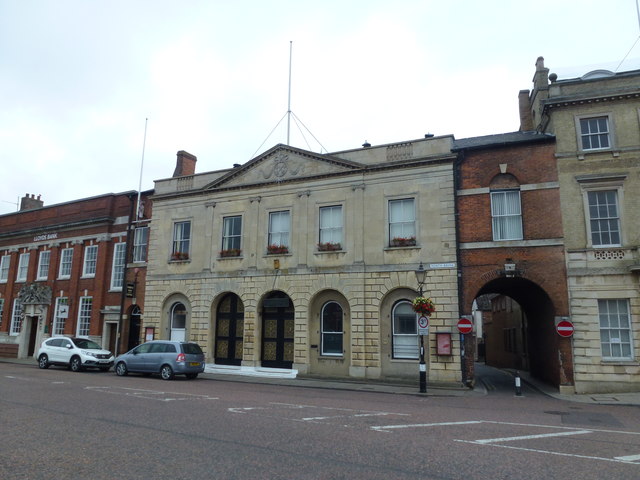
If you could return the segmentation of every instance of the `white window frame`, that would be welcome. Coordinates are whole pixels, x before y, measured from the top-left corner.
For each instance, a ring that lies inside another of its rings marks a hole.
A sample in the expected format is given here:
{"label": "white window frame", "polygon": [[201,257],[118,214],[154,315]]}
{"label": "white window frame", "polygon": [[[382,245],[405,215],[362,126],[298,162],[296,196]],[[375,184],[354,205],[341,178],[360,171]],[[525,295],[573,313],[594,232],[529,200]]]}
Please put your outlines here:
{"label": "white window frame", "polygon": [[[613,148],[613,128],[612,115],[609,113],[603,113],[601,114],[597,114],[576,116],[575,120],[577,136],[578,151],[585,152],[592,152],[612,150]],[[606,130],[600,130],[600,125],[597,125],[597,129],[592,131],[593,124],[589,125],[589,131],[583,131],[583,122],[605,119],[606,123]],[[584,148],[583,139],[588,139],[591,146],[593,138],[598,138],[597,143],[600,144],[603,136],[607,138],[608,146],[602,147],[601,146]]]}
{"label": "white window frame", "polygon": [[68,297],[56,297],[55,308],[53,314],[52,336],[60,335],[64,335],[65,324],[68,317],[69,309]]}
{"label": "white window frame", "polygon": [[[174,221],[173,230],[173,236],[171,253],[173,258],[179,260],[185,260],[190,258],[191,229],[191,220]],[[187,256],[185,258],[174,258],[178,254]],[[188,224],[188,234],[185,234],[185,227]]]}
{"label": "white window frame", "polygon": [[74,248],[64,248],[61,252],[59,272],[58,279],[69,279],[71,276],[73,259]]}
{"label": "white window frame", "polygon": [[[408,300],[403,300],[398,302],[393,306],[391,318],[392,342],[392,359],[415,360],[419,358],[419,337],[417,329],[417,316],[413,310],[412,303]],[[397,332],[396,323],[396,315],[399,308],[406,310],[402,314],[408,317],[408,313],[410,310],[413,320],[413,327],[416,333],[407,333]]]}
{"label": "white window frame", "polygon": [[[589,234],[589,242],[591,246],[600,248],[607,247],[617,247],[622,245],[622,236],[620,216],[620,204],[617,189],[610,189],[606,190],[593,190],[586,192],[588,222],[587,227]],[[606,204],[597,203],[597,199],[595,197],[603,194],[613,194],[614,203],[608,203],[608,199]],[[604,208],[608,212],[603,216],[592,217],[592,206],[599,211]],[[594,223],[601,227],[606,224],[606,229],[599,228],[594,231]],[[603,236],[608,237],[609,241],[602,241]],[[611,211],[612,206],[615,210],[615,216]],[[616,234],[618,241],[613,241],[615,236]],[[596,200],[592,205],[591,198]]]}
{"label": "white window frame", "polygon": [[[182,301],[177,301],[171,306],[169,318],[170,334],[170,340],[175,341],[185,341],[187,329],[187,321],[188,313],[186,305]],[[180,305],[183,309],[178,315],[178,309]],[[182,326],[174,326],[177,324],[183,323]]]}
{"label": "white window frame", "polygon": [[[523,234],[522,201],[520,189],[506,189],[504,190],[496,190],[490,192],[490,196],[492,223],[492,229],[493,241],[523,240]],[[513,194],[517,194],[517,203],[513,198]]]}
{"label": "white window frame", "polygon": [[79,337],[88,337],[90,332],[90,327],[92,307],[92,297],[88,296],[84,296],[79,298],[79,304],[77,322],[77,330],[76,335]]}
{"label": "white window frame", "polygon": [[8,254],[4,254],[0,259],[0,283],[6,283],[8,280],[10,265],[11,256]]}
{"label": "white window frame", "polygon": [[[625,224],[624,213],[624,190],[623,185],[627,175],[600,176],[579,176],[575,178],[580,185],[583,197],[583,207],[585,222],[586,244],[587,248],[600,248],[619,247],[624,245],[625,239],[624,228]],[[593,244],[593,234],[591,226],[591,220],[589,201],[589,193],[600,191],[615,191],[616,195],[618,215],[619,244]]]}
{"label": "white window frame", "polygon": [[[343,357],[344,353],[344,310],[341,304],[335,301],[328,301],[323,306],[321,310],[320,321],[320,340],[321,356]],[[337,331],[325,329],[325,311],[329,305],[337,305],[340,311],[341,317],[340,322],[341,330]],[[340,337],[340,343],[341,347],[339,352],[330,352],[325,350],[327,342],[324,339],[328,337]]]}
{"label": "white window frame", "polygon": [[340,244],[343,248],[343,206],[340,205],[319,206],[319,243],[323,243]]}
{"label": "white window frame", "polygon": [[97,265],[98,251],[98,245],[87,245],[84,249],[83,269],[82,276],[85,277],[95,277]]}
{"label": "white window frame", "polygon": [[277,211],[269,212],[269,216],[268,245],[273,245],[290,247],[291,221],[291,210],[279,210]]}
{"label": "white window frame", "polygon": [[[222,250],[242,249],[242,215],[230,215],[223,217]],[[235,232],[233,229],[237,224],[239,222],[239,232]]]}
{"label": "white window frame", "polygon": [[149,234],[150,229],[147,225],[142,227],[136,227],[134,231],[133,252],[132,259],[134,263],[143,263],[147,261],[147,253]]}
{"label": "white window frame", "polygon": [[41,250],[39,253],[37,275],[35,280],[47,280],[50,266],[51,250]]}
{"label": "white window frame", "polygon": [[[412,238],[417,239],[417,210],[416,212],[417,205],[416,196],[409,197],[388,199],[387,204],[388,226],[388,244],[392,247],[394,238]],[[400,213],[397,212],[397,208],[392,208],[395,206],[400,206]]]}
{"label": "white window frame", "polygon": [[16,298],[13,303],[11,323],[10,327],[9,336],[16,336],[20,334],[22,326],[22,315],[23,309],[22,304],[18,298]]}
{"label": "white window frame", "polygon": [[26,282],[27,280],[28,270],[29,266],[30,254],[29,252],[25,253],[21,253],[19,256],[19,260],[18,267],[16,275],[16,282]]}
{"label": "white window frame", "polygon": [[629,299],[598,299],[598,313],[602,359],[608,361],[629,361],[634,359],[633,336],[631,312]]}
{"label": "white window frame", "polygon": [[115,244],[114,245],[112,266],[111,285],[110,290],[115,291],[122,290],[124,282],[124,272],[126,264],[126,242],[120,242]]}

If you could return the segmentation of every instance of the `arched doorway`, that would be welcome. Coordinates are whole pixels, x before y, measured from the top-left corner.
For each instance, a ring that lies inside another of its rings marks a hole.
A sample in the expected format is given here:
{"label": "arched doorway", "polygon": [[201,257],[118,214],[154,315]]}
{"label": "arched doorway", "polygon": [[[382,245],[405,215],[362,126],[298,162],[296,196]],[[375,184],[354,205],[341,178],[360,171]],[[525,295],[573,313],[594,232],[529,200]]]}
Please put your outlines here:
{"label": "arched doorway", "polygon": [[185,341],[186,322],[187,310],[183,303],[177,302],[171,306],[170,313],[170,340],[175,341]]}
{"label": "arched doorway", "polygon": [[273,292],[263,300],[262,317],[262,366],[266,367],[291,369],[293,364],[294,350],[294,308],[291,300],[284,292]]}
{"label": "arched doorway", "polygon": [[216,312],[216,322],[215,351],[214,360],[216,364],[229,365],[241,365],[243,354],[244,312],[244,307],[242,302],[237,295],[230,293],[223,297],[218,306]]}
{"label": "arched doorway", "polygon": [[565,382],[562,371],[572,371],[572,359],[570,355],[563,355],[564,350],[560,344],[561,340],[555,331],[555,308],[551,299],[546,292],[535,283],[522,277],[500,277],[490,281],[481,288],[475,300],[482,306],[482,325],[485,361],[489,365],[504,368],[510,368],[529,371],[532,376],[556,386]]}
{"label": "arched doorway", "polygon": [[140,308],[136,305],[132,308],[130,316],[127,351],[131,350],[140,343],[141,314]]}

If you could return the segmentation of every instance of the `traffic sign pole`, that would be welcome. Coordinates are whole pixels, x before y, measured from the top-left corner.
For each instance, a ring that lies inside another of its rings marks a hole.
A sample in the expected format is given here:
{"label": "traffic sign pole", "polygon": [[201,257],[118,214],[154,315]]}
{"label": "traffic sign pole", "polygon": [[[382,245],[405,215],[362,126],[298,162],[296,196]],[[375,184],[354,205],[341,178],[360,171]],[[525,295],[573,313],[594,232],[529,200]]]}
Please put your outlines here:
{"label": "traffic sign pole", "polygon": [[426,393],[427,391],[426,371],[426,367],[424,353],[424,336],[420,334],[420,362],[419,369],[420,367],[419,378],[419,389],[420,393]]}

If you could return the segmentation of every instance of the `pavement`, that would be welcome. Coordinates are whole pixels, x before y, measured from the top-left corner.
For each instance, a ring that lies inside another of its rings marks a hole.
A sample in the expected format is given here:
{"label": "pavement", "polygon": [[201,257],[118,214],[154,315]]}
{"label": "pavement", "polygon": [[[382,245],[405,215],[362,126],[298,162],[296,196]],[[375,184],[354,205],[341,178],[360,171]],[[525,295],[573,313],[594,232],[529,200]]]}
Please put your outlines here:
{"label": "pavement", "polygon": [[[476,375],[473,389],[463,385],[427,383],[427,393],[419,393],[417,368],[415,382],[399,381],[390,381],[323,378],[299,375],[283,375],[271,374],[267,371],[255,374],[238,373],[228,370],[208,367],[199,377],[212,380],[299,387],[357,391],[433,397],[478,397],[488,395],[493,385],[497,382],[503,385],[513,382],[515,395],[515,371],[495,368],[479,363],[475,363]],[[560,394],[558,389],[533,378],[526,371],[520,371],[521,385],[526,385],[545,395],[564,401],[589,404],[636,406],[640,406],[640,392],[583,394]],[[7,358],[0,358],[0,363],[9,363],[38,366],[34,358],[23,359]]]}

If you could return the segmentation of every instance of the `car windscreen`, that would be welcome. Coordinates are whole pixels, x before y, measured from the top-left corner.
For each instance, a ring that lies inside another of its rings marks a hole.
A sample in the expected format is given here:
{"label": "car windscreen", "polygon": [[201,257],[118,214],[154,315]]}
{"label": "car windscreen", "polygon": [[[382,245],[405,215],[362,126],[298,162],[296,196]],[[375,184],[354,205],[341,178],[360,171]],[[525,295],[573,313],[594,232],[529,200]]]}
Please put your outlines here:
{"label": "car windscreen", "polygon": [[199,345],[194,343],[183,343],[182,345],[183,353],[188,354],[201,354],[203,353]]}
{"label": "car windscreen", "polygon": [[71,340],[73,341],[73,342],[78,348],[89,349],[95,349],[100,350],[103,348],[91,340],[87,339],[75,338]]}

